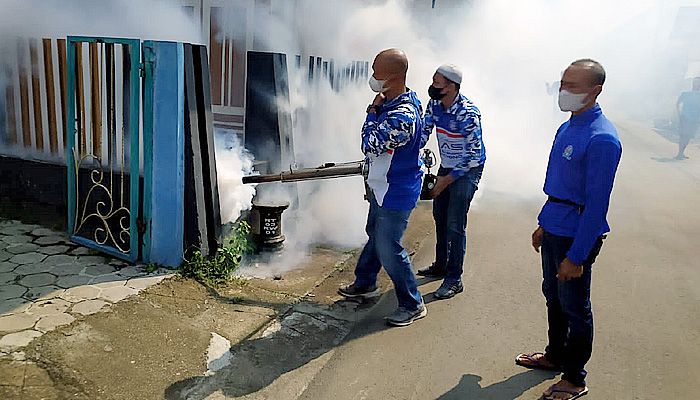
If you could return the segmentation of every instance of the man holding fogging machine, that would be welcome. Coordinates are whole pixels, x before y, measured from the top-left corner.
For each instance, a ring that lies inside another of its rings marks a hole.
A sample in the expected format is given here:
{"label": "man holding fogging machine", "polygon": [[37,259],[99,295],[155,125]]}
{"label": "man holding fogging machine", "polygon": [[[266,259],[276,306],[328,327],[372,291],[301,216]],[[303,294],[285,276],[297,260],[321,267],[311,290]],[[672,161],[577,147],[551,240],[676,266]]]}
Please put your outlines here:
{"label": "man holding fogging machine", "polygon": [[473,197],[483,172],[486,156],[481,134],[481,118],[479,109],[465,96],[459,92],[463,74],[456,65],[446,64],[439,67],[433,77],[433,82],[428,91],[431,98],[428,104],[424,118],[424,126],[421,137],[421,148],[425,146],[434,127],[436,132],[441,162],[434,188],[430,192],[429,197],[433,199],[433,215],[436,227],[436,255],[434,264],[417,272],[420,275],[444,278],[443,283],[435,293],[437,299],[448,299],[463,291],[463,284],[461,278],[466,248],[466,236],[467,214]]}
{"label": "man holding fogging machine", "polygon": [[369,172],[366,183],[369,189],[367,195],[370,206],[366,229],[369,239],[360,256],[355,271],[356,280],[351,284],[340,288],[339,294],[348,298],[368,298],[380,295],[376,284],[379,271],[383,266],[393,282],[399,306],[396,311],[387,317],[387,323],[396,326],[405,326],[426,315],[427,311],[418,288],[408,255],[401,242],[412,210],[415,206],[421,191],[422,179],[421,162],[419,158],[420,137],[422,125],[422,107],[415,93],[406,87],[406,75],[408,68],[408,59],[402,51],[397,49],[388,49],[378,54],[372,66],[373,74],[369,82],[371,88],[377,95],[367,109],[367,116],[362,129],[362,150],[369,164]]}

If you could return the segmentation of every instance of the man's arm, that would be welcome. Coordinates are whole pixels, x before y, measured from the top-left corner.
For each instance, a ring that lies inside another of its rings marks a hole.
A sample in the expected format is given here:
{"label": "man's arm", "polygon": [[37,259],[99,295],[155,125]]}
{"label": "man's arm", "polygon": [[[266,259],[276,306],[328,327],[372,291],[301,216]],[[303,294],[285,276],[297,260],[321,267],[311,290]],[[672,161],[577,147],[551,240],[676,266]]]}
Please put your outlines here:
{"label": "man's arm", "polygon": [[481,136],[481,132],[480,115],[474,112],[469,111],[458,117],[457,121],[462,128],[461,132],[464,139],[464,151],[462,159],[452,170],[449,175],[455,180],[466,174],[472,168],[479,166],[482,147]]}
{"label": "man's arm", "polygon": [[602,135],[593,139],[589,146],[587,160],[585,208],[581,216],[573,244],[567,254],[567,258],[575,264],[580,265],[587,259],[605,223],[611,193],[615,175],[621,155],[621,148],[618,142],[610,136]]}
{"label": "man's arm", "polygon": [[402,106],[397,109],[389,111],[386,118],[381,123],[377,123],[377,116],[374,112],[368,114],[362,129],[362,144],[361,149],[365,155],[373,154],[377,156],[397,148],[407,143],[413,136],[415,128],[415,119],[420,117]]}
{"label": "man's arm", "polygon": [[676,105],[676,109],[678,117],[680,118],[682,110],[683,96],[683,94],[680,95],[678,99]]}

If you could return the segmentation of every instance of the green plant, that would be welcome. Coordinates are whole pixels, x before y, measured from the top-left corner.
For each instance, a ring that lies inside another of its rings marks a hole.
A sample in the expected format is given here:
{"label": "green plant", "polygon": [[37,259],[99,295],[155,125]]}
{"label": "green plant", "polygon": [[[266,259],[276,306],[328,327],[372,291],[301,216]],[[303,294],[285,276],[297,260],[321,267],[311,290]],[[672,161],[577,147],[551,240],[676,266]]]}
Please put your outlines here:
{"label": "green plant", "polygon": [[160,265],[156,263],[152,262],[150,263],[148,263],[145,268],[145,272],[149,274],[155,271],[160,268]]}
{"label": "green plant", "polygon": [[179,271],[180,275],[187,278],[192,278],[207,285],[214,286],[224,283],[232,279],[232,272],[237,268],[241,261],[243,256],[251,251],[252,247],[248,240],[248,235],[250,231],[250,226],[244,221],[240,221],[233,229],[229,237],[225,239],[223,244],[219,247],[214,255],[209,257],[204,257],[200,250],[193,251],[189,257],[186,257]]}

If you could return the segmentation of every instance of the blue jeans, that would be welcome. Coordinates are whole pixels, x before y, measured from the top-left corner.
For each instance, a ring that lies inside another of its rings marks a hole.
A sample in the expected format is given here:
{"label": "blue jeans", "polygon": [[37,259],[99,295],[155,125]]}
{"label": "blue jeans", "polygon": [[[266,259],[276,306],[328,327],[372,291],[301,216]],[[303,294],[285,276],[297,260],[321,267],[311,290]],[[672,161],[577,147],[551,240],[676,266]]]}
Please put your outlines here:
{"label": "blue jeans", "polygon": [[402,244],[402,237],[407,226],[411,210],[394,210],[379,206],[373,193],[369,193],[370,207],[366,227],[366,233],[370,237],[359,258],[355,271],[355,285],[364,287],[376,284],[378,273],[383,266],[393,282],[399,306],[412,310],[417,309],[423,300],[419,291],[408,255]]}
{"label": "blue jeans", "polygon": [[[433,215],[436,227],[436,249],[435,268],[447,270],[446,282],[455,283],[461,281],[461,276],[463,272],[463,266],[466,249],[466,237],[467,215],[471,201],[477,189],[483,170],[483,165],[471,169],[464,175],[446,187],[433,201]],[[446,175],[452,170],[439,167],[438,176]]]}
{"label": "blue jeans", "polygon": [[566,254],[573,243],[573,238],[554,235],[545,231],[542,238],[541,248],[543,272],[543,279],[542,290],[546,300],[548,315],[548,344],[545,354],[547,360],[557,365],[562,365],[563,371],[562,379],[581,387],[585,386],[586,372],[584,368],[591,356],[593,339],[593,318],[590,299],[591,275],[592,266],[602,246],[604,236],[599,237],[589,255],[583,264],[583,276],[564,282],[560,281],[556,276],[562,261],[566,258]]}

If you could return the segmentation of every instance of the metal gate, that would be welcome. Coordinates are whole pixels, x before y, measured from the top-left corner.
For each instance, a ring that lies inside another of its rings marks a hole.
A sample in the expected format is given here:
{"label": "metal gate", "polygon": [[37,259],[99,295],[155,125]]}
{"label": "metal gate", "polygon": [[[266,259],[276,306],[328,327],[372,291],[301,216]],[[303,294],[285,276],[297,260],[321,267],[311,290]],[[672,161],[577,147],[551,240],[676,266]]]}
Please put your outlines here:
{"label": "metal gate", "polygon": [[140,199],[144,158],[141,134],[139,112],[141,89],[140,77],[142,69],[140,40],[86,37],[67,37],[68,74],[67,79],[67,158],[68,230],[73,241],[129,261],[135,261],[139,256],[139,233]]}

